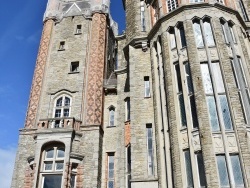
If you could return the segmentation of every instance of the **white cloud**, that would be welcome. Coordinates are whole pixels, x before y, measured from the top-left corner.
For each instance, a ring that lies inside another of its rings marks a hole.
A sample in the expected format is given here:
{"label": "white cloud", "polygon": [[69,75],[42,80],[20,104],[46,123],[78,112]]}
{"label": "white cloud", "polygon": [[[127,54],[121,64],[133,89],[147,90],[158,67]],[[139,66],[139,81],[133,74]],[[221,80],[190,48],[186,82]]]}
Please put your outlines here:
{"label": "white cloud", "polygon": [[12,176],[14,166],[16,151],[16,149],[12,147],[10,147],[6,149],[1,149],[0,147],[0,176],[1,188],[10,188]]}

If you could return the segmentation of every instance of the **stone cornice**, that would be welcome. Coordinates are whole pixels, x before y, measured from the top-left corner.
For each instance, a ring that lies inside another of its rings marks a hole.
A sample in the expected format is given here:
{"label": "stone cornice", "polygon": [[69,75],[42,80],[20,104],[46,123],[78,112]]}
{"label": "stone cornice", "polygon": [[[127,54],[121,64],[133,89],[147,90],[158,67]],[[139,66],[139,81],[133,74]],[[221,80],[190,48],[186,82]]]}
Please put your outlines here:
{"label": "stone cornice", "polygon": [[244,29],[248,28],[246,27],[246,23],[243,20],[238,11],[234,10],[219,3],[212,4],[206,3],[195,3],[193,4],[183,5],[179,7],[171,12],[165,15],[160,18],[149,32],[148,34],[148,38],[149,40],[153,38],[153,37],[158,31],[162,24],[162,23],[176,15],[186,10],[194,9],[207,8],[211,8],[213,7],[232,14],[236,15],[236,16],[244,28]]}

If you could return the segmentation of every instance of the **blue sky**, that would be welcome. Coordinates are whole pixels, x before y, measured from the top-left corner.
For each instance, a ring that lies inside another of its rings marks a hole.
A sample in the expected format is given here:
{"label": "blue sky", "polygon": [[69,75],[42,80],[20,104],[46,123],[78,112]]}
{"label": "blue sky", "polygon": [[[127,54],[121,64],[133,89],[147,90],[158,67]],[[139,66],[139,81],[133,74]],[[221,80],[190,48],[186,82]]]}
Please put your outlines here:
{"label": "blue sky", "polygon": [[[0,12],[1,27],[0,32],[0,66],[1,70],[0,79],[0,102],[1,106],[0,111],[1,128],[0,135],[0,184],[1,188],[9,188],[12,172],[16,149],[18,144],[18,139],[19,129],[24,127],[24,123],[30,90],[40,38],[42,30],[42,20],[44,11],[45,11],[47,0],[23,0],[9,0],[2,3],[2,8]],[[119,23],[119,31],[121,32],[125,27],[125,22],[124,11],[122,5],[122,0],[111,0],[111,12],[113,19]]]}

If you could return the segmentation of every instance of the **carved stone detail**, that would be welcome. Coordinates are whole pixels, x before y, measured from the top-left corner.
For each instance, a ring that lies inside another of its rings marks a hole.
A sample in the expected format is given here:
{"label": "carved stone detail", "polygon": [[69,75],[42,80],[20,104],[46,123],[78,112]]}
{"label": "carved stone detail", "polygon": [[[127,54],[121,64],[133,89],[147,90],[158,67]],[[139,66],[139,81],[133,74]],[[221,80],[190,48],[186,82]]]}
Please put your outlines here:
{"label": "carved stone detail", "polygon": [[238,152],[238,149],[235,135],[233,134],[227,134],[226,139],[227,139],[228,147],[230,153]]}
{"label": "carved stone detail", "polygon": [[217,49],[215,48],[210,48],[209,51],[210,51],[210,55],[212,60],[218,60],[218,56]]}
{"label": "carved stone detail", "polygon": [[182,135],[181,138],[182,138],[181,143],[182,141],[182,149],[190,148],[189,147],[188,138],[187,131],[183,131],[181,135]]}
{"label": "carved stone detail", "polygon": [[224,146],[222,138],[222,135],[213,135],[214,143],[214,147],[215,153],[224,153]]}
{"label": "carved stone detail", "polygon": [[36,64],[33,80],[31,90],[28,108],[26,118],[25,127],[27,128],[31,128],[35,126],[36,115],[39,103],[40,96],[41,94],[42,84],[45,68],[46,62],[47,60],[49,47],[51,35],[54,23],[54,21],[52,20],[47,20],[44,24],[43,32],[42,35],[39,49]]}
{"label": "carved stone detail", "polygon": [[200,151],[201,149],[200,142],[200,138],[199,134],[193,134],[192,142],[194,150],[195,151]]}
{"label": "carved stone detail", "polygon": [[103,82],[105,54],[106,38],[106,15],[98,13],[95,13],[93,16],[91,44],[90,51],[90,60],[88,63],[88,74],[87,83],[88,83],[87,87],[86,122],[87,125],[102,125],[102,119],[103,111],[102,113],[103,99]]}

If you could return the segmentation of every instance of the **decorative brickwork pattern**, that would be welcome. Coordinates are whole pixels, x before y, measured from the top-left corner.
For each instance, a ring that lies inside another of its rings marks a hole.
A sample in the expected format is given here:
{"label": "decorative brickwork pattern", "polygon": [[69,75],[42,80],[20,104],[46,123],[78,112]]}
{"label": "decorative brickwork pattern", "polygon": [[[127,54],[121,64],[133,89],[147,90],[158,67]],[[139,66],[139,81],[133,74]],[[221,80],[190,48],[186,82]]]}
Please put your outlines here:
{"label": "decorative brickwork pattern", "polygon": [[24,188],[32,188],[34,179],[35,168],[36,166],[37,165],[33,164],[33,171],[30,166],[27,167],[25,173],[25,175],[24,186],[25,184]]}
{"label": "decorative brickwork pattern", "polygon": [[49,47],[51,35],[54,23],[54,21],[52,20],[47,20],[44,24],[43,32],[42,35],[38,54],[36,64],[31,90],[29,103],[26,118],[25,126],[26,128],[30,128],[35,126],[36,115],[39,103],[41,93],[43,78],[45,69],[45,65],[47,60]]}
{"label": "decorative brickwork pattern", "polygon": [[88,67],[88,82],[87,91],[86,124],[89,125],[101,125],[102,121],[102,117],[103,111],[102,113],[103,99],[103,88],[104,66],[105,51],[106,41],[105,42],[106,35],[106,16],[103,14],[97,13],[93,15],[92,31],[90,32],[92,33],[90,55],[90,59]]}
{"label": "decorative brickwork pattern", "polygon": [[77,170],[76,184],[76,188],[82,188],[83,186],[83,165],[78,165]]}

